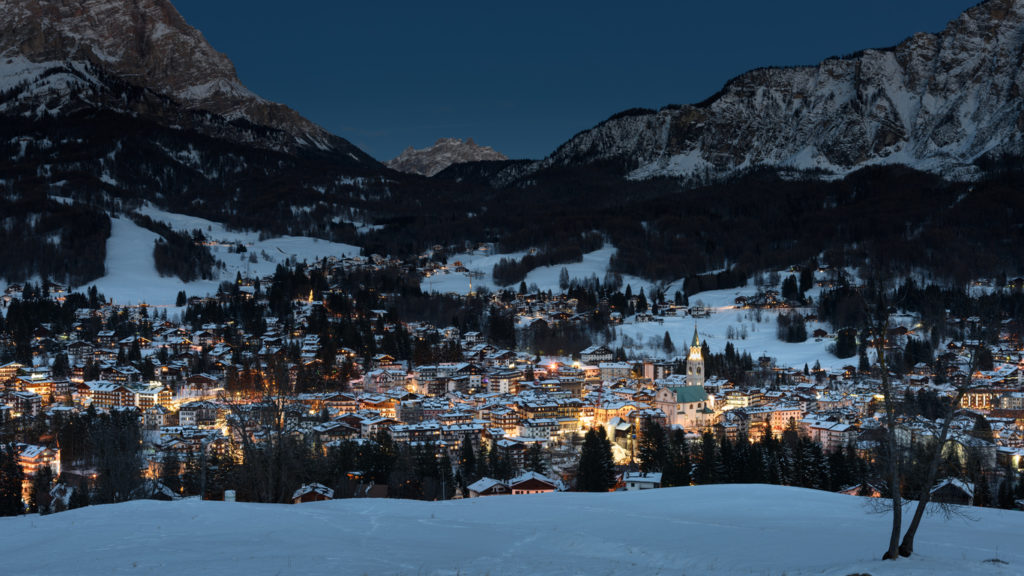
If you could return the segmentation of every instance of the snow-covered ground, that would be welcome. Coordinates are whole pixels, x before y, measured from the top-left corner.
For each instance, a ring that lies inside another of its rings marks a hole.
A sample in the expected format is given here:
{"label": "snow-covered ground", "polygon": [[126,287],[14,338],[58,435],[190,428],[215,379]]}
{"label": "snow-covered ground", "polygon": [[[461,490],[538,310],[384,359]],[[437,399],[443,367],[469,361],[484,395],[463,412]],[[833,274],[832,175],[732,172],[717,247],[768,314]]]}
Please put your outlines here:
{"label": "snow-covered ground", "polygon": [[[691,306],[701,305],[710,309],[710,316],[705,318],[685,316],[664,318],[662,322],[637,322],[631,317],[623,324],[616,327],[613,346],[623,346],[626,352],[641,356],[667,356],[662,347],[665,332],[668,332],[678,355],[685,355],[696,327],[701,340],[707,342],[711,351],[717,353],[724,351],[727,342],[731,341],[737,352],[748,352],[755,358],[766,356],[776,359],[778,365],[801,368],[806,364],[812,368],[817,360],[824,369],[837,368],[858,362],[856,358],[839,359],[826,349],[834,341],[826,337],[818,341],[810,335],[818,328],[831,332],[828,324],[811,321],[806,323],[808,339],[801,343],[787,343],[777,338],[777,311],[744,309],[734,304],[737,296],[753,296],[759,289],[752,282],[745,287],[703,292],[690,297]],[[817,297],[821,290],[817,288],[808,291],[808,296]],[[801,311],[811,314],[813,307]]]}
{"label": "snow-covered ground", "polygon": [[154,243],[159,235],[137,225],[133,221],[123,218],[111,218],[111,234],[107,241],[106,275],[96,281],[76,289],[84,292],[95,284],[99,292],[116,303],[123,305],[145,303],[155,305],[174,305],[178,291],[185,290],[188,295],[201,295],[215,292],[220,281],[215,280],[200,280],[185,284],[178,277],[162,277],[157,273],[153,258]]}
{"label": "snow-covered ground", "polygon": [[[485,287],[492,291],[500,289],[494,281],[492,273],[494,265],[504,258],[519,260],[526,255],[526,251],[498,254],[480,250],[448,256],[448,272],[443,272],[424,279],[421,283],[421,289],[428,292],[468,294],[470,278],[464,273],[454,273],[455,262],[459,262],[471,272],[477,272],[480,276],[472,279],[473,288]],[[536,268],[528,273],[525,280],[528,287],[534,286],[543,291],[560,292],[559,279],[562,268],[566,269],[571,279],[585,280],[595,276],[598,280],[603,282],[609,267],[609,260],[616,250],[612,245],[607,244],[601,249],[585,254],[581,262],[560,264]],[[623,286],[631,283],[637,293],[641,286],[646,287],[652,283],[637,277],[623,276]],[[510,288],[517,289],[518,283]]]}
{"label": "snow-covered ground", "polygon": [[592,494],[572,493],[495,497],[434,503],[397,500],[341,500],[292,506],[190,501],[168,503],[148,501],[93,507],[52,515],[0,518],[4,575],[157,574],[206,574],[251,576],[277,574],[330,575],[555,575],[804,574],[845,575],[1020,574],[1024,568],[1024,550],[1018,542],[1024,527],[1024,512],[970,509],[970,518],[930,516],[923,521],[913,558],[894,561],[879,561],[887,542],[889,517],[873,512],[867,499],[804,489],[757,485],[723,485],[675,488],[631,493]]}
{"label": "snow-covered ground", "polygon": [[[112,218],[111,235],[107,242],[106,276],[78,289],[83,291],[95,284],[99,291],[119,304],[135,304],[144,302],[155,305],[173,305],[178,292],[184,290],[188,296],[212,294],[223,280],[234,280],[237,273],[252,277],[272,274],[278,264],[290,260],[312,262],[319,258],[330,256],[353,256],[359,254],[359,247],[313,238],[285,236],[260,240],[259,232],[229,231],[221,224],[200,218],[162,211],[148,204],[140,212],[158,221],[163,221],[176,230],[188,232],[198,228],[209,241],[217,243],[210,248],[213,256],[225,263],[225,268],[214,270],[218,277],[213,280],[200,280],[184,284],[176,277],[162,277],[157,273],[152,255],[154,242],[159,236],[126,218]],[[248,251],[234,254],[233,247],[238,244],[244,245]]]}

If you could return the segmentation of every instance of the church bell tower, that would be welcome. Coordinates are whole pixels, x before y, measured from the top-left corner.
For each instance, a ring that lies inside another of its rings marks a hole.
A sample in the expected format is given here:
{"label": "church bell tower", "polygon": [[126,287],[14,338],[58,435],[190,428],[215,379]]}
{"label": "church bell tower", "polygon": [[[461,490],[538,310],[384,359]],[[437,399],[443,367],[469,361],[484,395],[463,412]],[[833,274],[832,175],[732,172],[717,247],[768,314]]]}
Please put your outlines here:
{"label": "church bell tower", "polygon": [[691,342],[687,359],[687,363],[686,386],[703,386],[705,381],[704,370],[704,361],[702,355],[702,349],[697,330],[695,325],[692,342]]}

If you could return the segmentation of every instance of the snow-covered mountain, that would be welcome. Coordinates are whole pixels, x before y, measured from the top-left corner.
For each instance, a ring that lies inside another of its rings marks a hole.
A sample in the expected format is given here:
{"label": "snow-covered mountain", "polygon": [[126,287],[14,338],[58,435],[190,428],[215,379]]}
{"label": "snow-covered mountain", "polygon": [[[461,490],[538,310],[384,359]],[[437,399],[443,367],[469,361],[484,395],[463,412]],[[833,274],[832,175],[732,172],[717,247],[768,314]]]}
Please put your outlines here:
{"label": "snow-covered mountain", "polygon": [[422,175],[430,177],[442,171],[453,164],[481,161],[503,161],[508,159],[505,155],[488,146],[478,146],[472,138],[464,140],[456,138],[440,138],[431,146],[421,149],[415,149],[410,146],[399,155],[386,163],[389,168],[403,172]]}
{"label": "snow-covered mountain", "polygon": [[36,515],[0,519],[6,550],[3,573],[12,576],[134,573],[145,574],[217,574],[221,576],[370,574],[375,575],[554,575],[783,574],[850,575],[1019,574],[1024,558],[1019,540],[1024,521],[1022,512],[973,508],[960,517],[926,516],[913,558],[890,561],[879,560],[887,541],[889,516],[873,512],[869,499],[797,488],[736,484],[597,494],[573,493],[489,497],[441,502],[376,499],[347,499],[295,505],[248,504],[191,500],[174,502],[142,501],[89,507],[41,517]]}
{"label": "snow-covered mountain", "polygon": [[[632,179],[666,176],[704,180],[720,178],[746,168],[763,166],[819,172],[822,176],[841,175],[871,164],[904,164],[955,179],[969,178],[976,173],[976,159],[1024,152],[1024,65],[1024,0],[987,0],[960,15],[938,34],[918,33],[892,48],[867,50],[843,57],[830,58],[815,66],[757,69],[730,80],[720,92],[701,103],[653,110],[629,110],[575,136],[546,158],[530,166],[527,173],[554,166],[570,166],[609,160],[621,164]],[[524,176],[520,168],[503,175],[506,181]]]}
{"label": "snow-covered mountain", "polygon": [[[374,161],[349,143],[329,133],[284,105],[272,103],[254,94],[241,83],[229,58],[211,47],[199,31],[189,26],[168,0],[6,0],[0,3],[0,89],[8,92],[0,105],[0,113],[19,112],[30,116],[45,113],[67,113],[90,106],[137,111],[138,103],[127,102],[122,91],[104,78],[108,76],[167,98],[187,111],[209,111],[229,121],[244,120],[284,132],[288,137],[251,138],[229,129],[220,130],[216,136],[228,136],[277,149],[294,147],[349,151],[369,163]],[[152,104],[145,111],[154,112]]]}

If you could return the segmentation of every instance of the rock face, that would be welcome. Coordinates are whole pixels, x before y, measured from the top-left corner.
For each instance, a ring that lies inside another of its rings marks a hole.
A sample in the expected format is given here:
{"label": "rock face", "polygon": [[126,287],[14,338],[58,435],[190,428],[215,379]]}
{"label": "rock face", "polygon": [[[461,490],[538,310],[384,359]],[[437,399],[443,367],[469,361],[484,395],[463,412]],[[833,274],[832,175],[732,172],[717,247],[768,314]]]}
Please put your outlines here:
{"label": "rock face", "polygon": [[4,0],[0,5],[0,70],[8,79],[0,84],[25,83],[30,88],[20,95],[20,101],[32,103],[42,95],[52,96],[52,92],[31,90],[32,86],[61,90],[79,89],[96,80],[94,70],[168,98],[187,110],[212,112],[230,121],[242,119],[287,133],[293,141],[286,144],[325,150],[355,148],[284,106],[264,100],[247,89],[238,79],[233,65],[227,57],[210,46],[200,32],[187,24],[168,0]]}
{"label": "rock face", "polygon": [[426,148],[417,150],[409,147],[398,156],[386,163],[388,167],[398,171],[428,176],[433,176],[451,165],[460,163],[482,161],[505,161],[507,157],[488,146],[479,146],[470,138],[464,141],[457,138],[441,138],[431,146]]}
{"label": "rock face", "polygon": [[[988,0],[964,12],[939,34],[918,33],[893,48],[863,51],[847,57],[827,59],[816,66],[756,69],[729,81],[721,91],[700,104],[624,112],[569,140],[548,157],[530,166],[527,173],[553,166],[581,165],[603,160],[621,163],[630,178],[641,179],[664,176],[705,181],[724,177],[743,169],[761,166],[807,171],[824,177],[841,175],[870,164],[904,164],[955,179],[969,179],[977,173],[976,159],[1024,152],[1021,132],[1024,127],[1024,0]],[[505,174],[506,181],[522,177],[522,172]]]}

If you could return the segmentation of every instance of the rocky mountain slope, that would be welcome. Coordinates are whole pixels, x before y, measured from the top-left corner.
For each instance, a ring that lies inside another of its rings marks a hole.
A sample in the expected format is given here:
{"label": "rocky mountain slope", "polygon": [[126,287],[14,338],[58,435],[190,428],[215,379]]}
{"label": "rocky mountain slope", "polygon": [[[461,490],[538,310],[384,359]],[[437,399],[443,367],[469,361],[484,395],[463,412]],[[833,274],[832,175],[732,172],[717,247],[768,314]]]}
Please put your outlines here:
{"label": "rocky mountain slope", "polygon": [[[125,104],[118,94],[105,89],[100,75],[106,75],[165,97],[186,111],[209,111],[228,121],[243,120],[283,132],[288,137],[251,138],[235,133],[235,139],[279,149],[308,148],[349,153],[363,162],[373,163],[372,159],[341,138],[332,135],[285,106],[264,100],[242,85],[230,60],[209,45],[200,32],[188,25],[168,0],[7,0],[0,7],[0,87],[13,91],[0,111],[32,113],[69,111],[82,106],[101,104],[109,108]],[[76,89],[90,92],[83,102],[59,101],[58,96],[70,96]]]}
{"label": "rocky mountain slope", "polygon": [[[700,181],[715,180],[748,168],[763,166],[814,173],[820,176],[841,176],[861,167],[877,164],[904,164],[955,179],[968,179],[977,176],[976,160],[1024,152],[1024,97],[1024,0],[988,0],[966,11],[937,34],[919,33],[892,48],[867,50],[848,56],[827,59],[816,66],[756,69],[731,80],[721,91],[699,104],[623,112],[569,140],[548,157],[528,167],[526,175],[551,167],[613,162],[633,180],[665,176]],[[517,167],[498,178],[506,182],[522,177],[524,171]]]}
{"label": "rocky mountain slope", "polygon": [[111,215],[128,213],[147,201],[167,210],[201,216],[232,226],[278,234],[308,235],[351,242],[360,234],[353,222],[366,222],[368,206],[390,195],[386,188],[397,175],[347,141],[332,135],[288,108],[256,96],[240,82],[229,59],[212,48],[198,31],[188,25],[167,0],[6,0],[0,3],[0,277],[17,281],[37,275],[75,284],[102,276]]}
{"label": "rocky mountain slope", "polygon": [[415,149],[410,146],[397,157],[385,163],[388,167],[398,171],[426,176],[433,176],[454,164],[485,161],[503,161],[509,159],[504,155],[488,146],[478,146],[472,138],[465,140],[454,138],[440,138],[432,145],[423,149]]}

